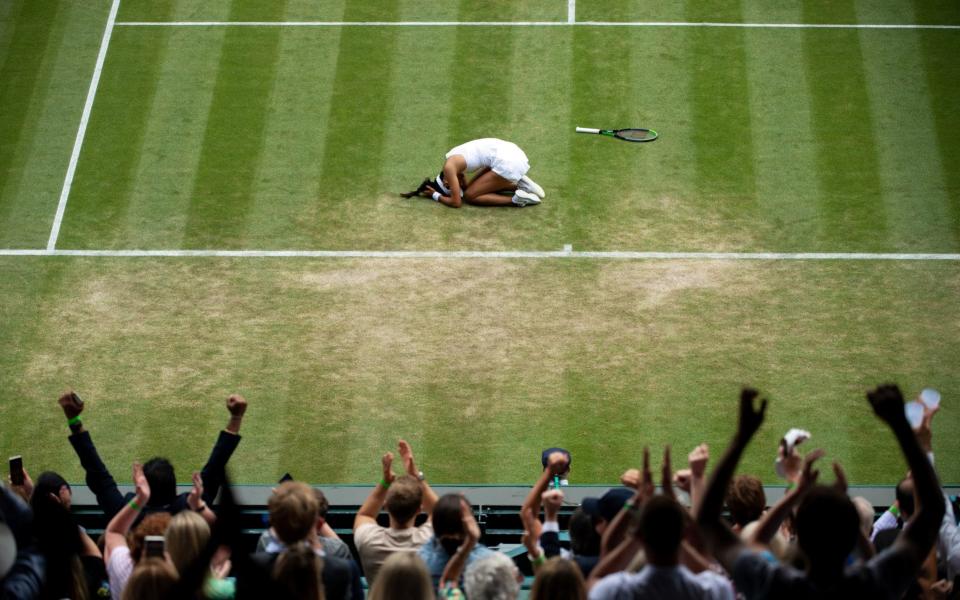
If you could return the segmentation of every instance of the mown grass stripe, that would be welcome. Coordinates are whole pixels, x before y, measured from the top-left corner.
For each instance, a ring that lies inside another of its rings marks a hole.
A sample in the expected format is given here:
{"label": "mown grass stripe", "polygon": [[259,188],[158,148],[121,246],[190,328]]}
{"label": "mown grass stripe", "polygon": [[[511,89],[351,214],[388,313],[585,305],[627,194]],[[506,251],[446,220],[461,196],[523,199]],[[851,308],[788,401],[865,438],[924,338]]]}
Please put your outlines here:
{"label": "mown grass stripe", "polygon": [[[398,29],[374,31],[343,30],[340,34],[326,133],[323,143],[324,153],[318,176],[321,196],[317,221],[314,230],[315,242],[328,246],[337,245],[341,230],[349,228],[349,224],[356,215],[367,210],[365,203],[358,202],[379,179],[384,155],[383,115],[387,113],[391,99],[385,90],[389,90],[394,75],[392,56],[397,43]],[[398,9],[396,0],[389,0],[380,7],[389,14],[395,14]],[[347,6],[345,16],[349,17],[354,8]]]}
{"label": "mown grass stripe", "polygon": [[[447,147],[442,153],[457,145],[473,139],[489,137],[510,138],[507,126],[512,104],[511,91],[513,87],[512,69],[514,57],[513,50],[517,35],[510,30],[480,31],[466,28],[457,32],[453,61],[446,72],[453,75],[451,83],[452,99],[448,123]],[[460,0],[459,4],[461,13],[474,3],[469,0]]]}
{"label": "mown grass stripe", "polygon": [[317,170],[327,151],[338,152],[339,148],[328,149],[325,144],[326,136],[332,122],[330,115],[340,43],[340,30],[317,32],[306,30],[289,30],[282,34],[276,70],[277,83],[269,108],[269,115],[264,132],[264,150],[253,185],[256,201],[251,208],[247,234],[248,244],[268,248],[277,244],[309,247],[319,242],[314,237],[315,228],[322,218],[318,214],[324,202]]}
{"label": "mown grass stripe", "polygon": [[[281,31],[275,29],[252,32],[229,29],[224,38],[217,74],[214,94],[206,124],[204,139],[183,237],[183,246],[190,247],[242,245],[247,225],[248,214],[254,202],[253,182],[262,153],[269,103],[274,88]],[[275,14],[283,15],[285,0],[269,3]],[[233,3],[230,15],[242,11],[242,3]]]}
{"label": "mown grass stripe", "polygon": [[13,39],[17,21],[21,10],[26,3],[21,1],[9,1],[0,3],[0,72],[4,69],[9,58],[10,54],[8,50]]}
{"label": "mown grass stripe", "polygon": [[960,244],[960,133],[960,110],[956,101],[960,96],[960,61],[955,60],[960,54],[960,39],[940,33],[931,33],[918,36],[922,51],[926,85],[929,91],[929,108],[935,127],[935,140],[944,179],[946,198],[955,241]]}
{"label": "mown grass stripe", "polygon": [[904,33],[896,36],[865,34],[861,36],[876,138],[880,179],[889,228],[888,248],[900,250],[951,251],[959,248],[957,215],[952,212],[945,171],[938,149],[938,131],[931,108],[932,100],[927,78],[917,76],[925,67],[920,37],[927,34]]}
{"label": "mown grass stripe", "polygon": [[[70,205],[71,209],[70,228],[64,232],[63,240],[68,246],[80,243],[96,246],[123,246],[129,234],[124,224],[136,186],[137,169],[147,144],[146,129],[152,114],[160,80],[160,70],[167,52],[171,31],[160,31],[158,35],[131,35],[128,31],[114,37],[113,44],[120,46],[123,52],[114,52],[105,66],[100,85],[102,92],[86,138],[86,149],[78,164],[78,173],[71,190]],[[97,167],[105,164],[111,165],[108,172]],[[72,228],[77,234],[71,235]]]}
{"label": "mown grass stripe", "polygon": [[[756,160],[751,120],[751,107],[747,73],[748,69],[744,33],[703,30],[689,33],[689,58],[691,99],[693,126],[693,152],[696,163],[696,188],[702,198],[709,199],[710,206],[705,208],[728,219],[750,217],[755,207],[756,185],[755,164]],[[724,52],[715,52],[722,47]]]}
{"label": "mown grass stripe", "polygon": [[[157,93],[150,113],[133,176],[135,180],[124,223],[120,227],[115,247],[161,247],[178,244],[182,238],[189,212],[192,192],[195,188],[206,129],[216,85],[215,74],[219,65],[226,30],[209,30],[200,35],[177,29],[166,42],[167,50],[158,72]],[[137,68],[133,62],[128,68]]]}
{"label": "mown grass stripe", "polygon": [[50,64],[55,61],[62,40],[55,37],[64,35],[64,29],[56,24],[63,2],[16,2],[17,10],[11,14],[17,18],[11,26],[13,30],[0,72],[0,160],[0,222],[6,227],[19,199],[17,193],[30,148],[41,124],[35,111],[48,92],[51,74]]}
{"label": "mown grass stripe", "polygon": [[[881,193],[874,124],[864,67],[864,57],[859,33],[855,31],[825,34],[821,31],[805,31],[804,36],[804,53],[813,117],[812,127],[816,138],[816,163],[821,193],[817,199],[821,225],[820,237],[825,243],[842,245],[845,249],[870,251],[887,247],[887,218]],[[854,17],[853,0],[833,4],[838,10],[842,5]],[[814,13],[813,7],[804,7],[804,12],[812,17]]]}
{"label": "mown grass stripe", "polygon": [[[817,237],[819,224],[816,198],[821,194],[820,181],[816,175],[814,135],[810,126],[812,118],[806,70],[804,65],[802,32],[787,35],[768,31],[750,31],[746,38],[749,73],[750,98],[758,208],[757,217],[752,224],[754,236],[773,241],[768,243],[777,249],[802,251],[807,245],[806,241]],[[751,237],[747,232],[743,232],[745,238]]]}

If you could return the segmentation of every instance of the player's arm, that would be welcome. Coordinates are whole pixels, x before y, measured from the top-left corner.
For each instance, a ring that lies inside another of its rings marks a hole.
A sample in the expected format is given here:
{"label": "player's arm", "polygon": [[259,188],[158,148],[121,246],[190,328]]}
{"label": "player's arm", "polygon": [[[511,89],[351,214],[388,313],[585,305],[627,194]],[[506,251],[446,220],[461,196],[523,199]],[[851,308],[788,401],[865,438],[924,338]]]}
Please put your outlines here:
{"label": "player's arm", "polygon": [[466,167],[465,159],[458,155],[454,155],[447,159],[444,164],[443,169],[444,176],[451,193],[449,197],[450,201],[448,202],[442,197],[440,201],[448,206],[459,208],[463,200],[463,190],[460,183],[459,175]]}

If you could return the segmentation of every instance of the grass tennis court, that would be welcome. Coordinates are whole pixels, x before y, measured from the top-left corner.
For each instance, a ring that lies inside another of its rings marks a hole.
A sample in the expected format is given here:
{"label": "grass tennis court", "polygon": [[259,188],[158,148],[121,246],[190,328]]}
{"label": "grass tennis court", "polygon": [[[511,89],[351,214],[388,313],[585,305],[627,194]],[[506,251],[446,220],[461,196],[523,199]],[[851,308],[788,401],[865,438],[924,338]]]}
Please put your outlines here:
{"label": "grass tennis court", "polygon": [[[81,478],[55,398],[71,385],[89,402],[85,422],[112,467],[162,451],[184,470],[201,464],[225,415],[221,400],[236,390],[252,402],[233,469],[239,481],[265,484],[285,472],[316,482],[364,483],[376,479],[376,458],[404,435],[434,482],[517,483],[536,476],[539,449],[560,444],[574,452],[573,483],[607,483],[639,459],[641,445],[673,442],[676,457],[705,440],[718,456],[734,426],[736,390],[744,382],[760,386],[773,400],[768,420],[743,467],[772,483],[775,441],[791,426],[805,427],[858,484],[895,482],[903,472],[891,437],[870,413],[862,391],[885,380],[896,380],[910,396],[929,385],[943,392],[945,407],[934,422],[937,455],[955,457],[960,449],[960,260],[637,260],[606,257],[472,258],[117,256],[118,252],[158,250],[532,252],[543,251],[957,254],[960,239],[960,7],[934,2],[615,2],[611,0],[484,2],[424,0],[366,2],[122,0],[113,22],[110,0],[0,3],[0,249],[0,451],[23,455],[28,469],[55,468],[74,482]],[[530,156],[531,176],[548,191],[542,206],[519,209],[446,208],[397,196],[438,170],[447,149],[466,140],[489,135],[515,141]],[[107,22],[110,36],[69,192],[62,194]],[[649,145],[574,134],[575,127],[654,127],[662,137]],[[107,251],[101,256],[23,255],[15,250],[44,250],[52,241],[57,250]],[[960,483],[960,464],[939,460],[942,480]],[[50,235],[58,205],[65,207],[60,230]],[[883,28],[803,27],[810,25],[887,25]],[[689,26],[703,22],[765,26]]]}

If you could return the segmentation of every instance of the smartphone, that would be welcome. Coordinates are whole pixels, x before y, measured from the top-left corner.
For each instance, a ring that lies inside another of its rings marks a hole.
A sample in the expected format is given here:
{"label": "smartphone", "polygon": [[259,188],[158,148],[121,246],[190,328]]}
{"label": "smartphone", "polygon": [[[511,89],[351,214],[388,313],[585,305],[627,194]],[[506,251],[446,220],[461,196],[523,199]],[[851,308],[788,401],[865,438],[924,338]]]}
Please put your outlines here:
{"label": "smartphone", "polygon": [[71,392],[73,399],[78,405],[83,406],[83,401],[81,397],[76,393],[75,392]]}
{"label": "smartphone", "polygon": [[24,476],[22,456],[14,456],[9,459],[9,467],[11,484],[19,486],[24,484]]}
{"label": "smartphone", "polygon": [[279,480],[278,483],[282,484],[283,483],[289,481],[293,481],[294,479],[292,475],[288,472],[289,473],[285,473]]}
{"label": "smartphone", "polygon": [[144,555],[149,558],[153,557],[163,559],[165,558],[164,554],[165,548],[165,540],[163,536],[146,536],[144,539]]}

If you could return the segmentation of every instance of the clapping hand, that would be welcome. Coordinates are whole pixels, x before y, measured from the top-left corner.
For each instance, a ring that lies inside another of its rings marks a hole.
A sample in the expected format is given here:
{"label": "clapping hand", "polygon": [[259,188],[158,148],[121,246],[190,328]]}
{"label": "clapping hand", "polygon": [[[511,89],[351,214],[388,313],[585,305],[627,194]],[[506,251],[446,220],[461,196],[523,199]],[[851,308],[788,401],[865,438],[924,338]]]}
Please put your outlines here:
{"label": "clapping hand", "polygon": [[199,510],[202,505],[203,485],[201,473],[197,471],[194,471],[192,477],[193,486],[187,497],[187,503],[190,508],[195,511]]}
{"label": "clapping hand", "polygon": [[393,452],[387,452],[382,458],[383,480],[389,486],[395,480],[395,476],[392,471],[392,465],[394,458]]}

